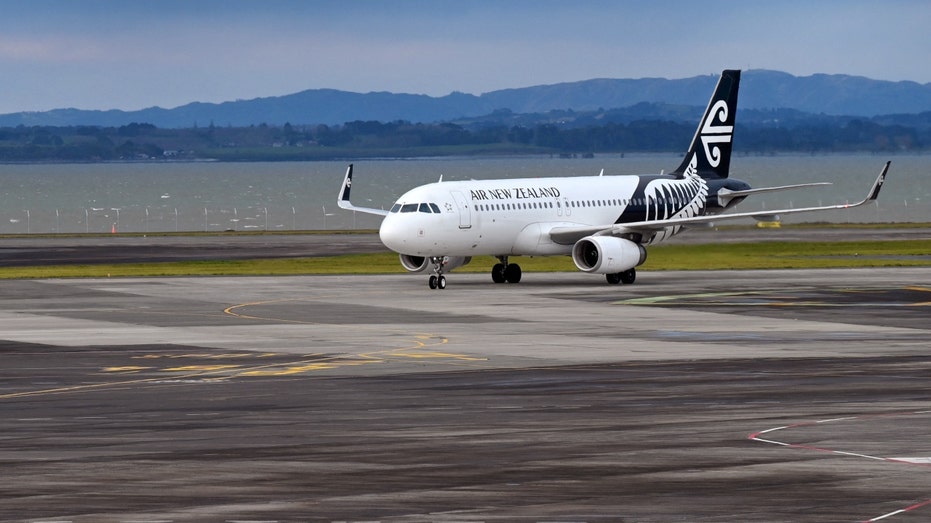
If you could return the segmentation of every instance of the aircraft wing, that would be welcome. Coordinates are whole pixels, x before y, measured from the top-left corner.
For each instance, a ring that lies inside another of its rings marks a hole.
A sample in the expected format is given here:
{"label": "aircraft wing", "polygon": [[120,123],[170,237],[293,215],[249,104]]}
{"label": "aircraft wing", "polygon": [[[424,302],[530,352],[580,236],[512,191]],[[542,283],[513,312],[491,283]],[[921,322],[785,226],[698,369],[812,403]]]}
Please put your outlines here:
{"label": "aircraft wing", "polygon": [[689,218],[676,218],[660,220],[652,220],[597,226],[571,227],[556,227],[550,230],[550,237],[555,243],[564,244],[571,244],[586,236],[593,235],[619,236],[632,233],[651,234],[668,227],[702,224],[741,218],[768,217],[779,215],[854,208],[876,200],[886,177],[891,162],[886,162],[880,174],[875,181],[866,197],[857,203],[803,208],[771,210],[751,212],[708,215]]}
{"label": "aircraft wing", "polygon": [[389,211],[382,209],[371,208],[365,207],[357,207],[350,202],[350,194],[352,179],[353,164],[349,164],[337,201],[339,207],[343,209],[383,216],[387,215]]}

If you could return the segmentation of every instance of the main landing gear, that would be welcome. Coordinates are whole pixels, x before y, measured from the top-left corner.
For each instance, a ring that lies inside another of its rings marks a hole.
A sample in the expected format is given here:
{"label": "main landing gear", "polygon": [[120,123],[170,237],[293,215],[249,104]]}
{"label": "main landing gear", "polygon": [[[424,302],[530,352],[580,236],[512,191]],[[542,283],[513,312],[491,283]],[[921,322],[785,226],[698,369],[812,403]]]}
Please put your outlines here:
{"label": "main landing gear", "polygon": [[632,268],[626,271],[618,273],[606,274],[607,283],[612,284],[616,284],[620,283],[627,284],[633,284],[636,278],[636,269]]}
{"label": "main landing gear", "polygon": [[508,256],[498,256],[500,263],[494,265],[491,272],[492,278],[495,283],[502,283],[506,282],[511,283],[517,283],[521,280],[522,272],[520,266],[517,264],[508,264]]}
{"label": "main landing gear", "polygon": [[443,274],[443,268],[448,261],[448,258],[444,256],[435,256],[430,258],[431,263],[433,267],[434,274],[429,277],[428,284],[430,289],[445,289],[447,285],[446,277]]}

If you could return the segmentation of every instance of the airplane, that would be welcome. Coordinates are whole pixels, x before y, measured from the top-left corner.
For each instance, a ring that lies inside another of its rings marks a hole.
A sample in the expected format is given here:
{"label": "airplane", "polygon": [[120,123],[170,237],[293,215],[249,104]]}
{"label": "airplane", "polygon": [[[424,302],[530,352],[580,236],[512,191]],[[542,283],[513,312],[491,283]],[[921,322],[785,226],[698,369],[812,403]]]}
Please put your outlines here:
{"label": "airplane", "polygon": [[604,176],[604,170],[597,176],[455,181],[440,181],[416,187],[403,194],[389,210],[355,206],[350,201],[353,166],[348,167],[338,198],[339,208],[383,216],[378,235],[383,244],[400,255],[401,265],[411,273],[430,273],[428,284],[431,289],[446,289],[447,283],[445,273],[470,262],[473,256],[490,255],[498,259],[491,272],[494,283],[518,283],[523,275],[519,265],[510,261],[511,256],[571,256],[576,267],[584,273],[603,274],[608,284],[634,284],[637,268],[647,259],[646,246],[660,242],[691,226],[707,226],[716,221],[745,218],[776,221],[779,215],[853,208],[877,199],[891,162],[887,162],[865,198],[858,203],[765,211],[721,214],[754,194],[830,184],[819,182],[753,189],[748,183],[728,177],[740,76],[740,70],[723,71],[682,163],[669,174]]}

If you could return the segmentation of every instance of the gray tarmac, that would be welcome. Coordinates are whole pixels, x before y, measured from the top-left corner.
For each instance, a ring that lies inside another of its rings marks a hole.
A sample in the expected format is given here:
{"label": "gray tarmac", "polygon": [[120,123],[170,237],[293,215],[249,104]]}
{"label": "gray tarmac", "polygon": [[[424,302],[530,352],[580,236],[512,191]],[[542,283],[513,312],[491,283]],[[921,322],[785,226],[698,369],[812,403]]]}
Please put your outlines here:
{"label": "gray tarmac", "polygon": [[[353,231],[345,233],[250,234],[174,235],[110,235],[61,237],[24,235],[5,237],[0,241],[0,267],[112,263],[247,259],[262,258],[291,258],[364,253],[388,252],[373,232]],[[811,228],[792,227],[768,229],[750,227],[699,228],[677,236],[666,242],[671,244],[722,243],[769,241],[835,241],[856,240],[865,241],[927,239],[931,236],[931,229],[918,227],[902,228]]]}
{"label": "gray tarmac", "polygon": [[[927,521],[931,516],[931,325],[931,268],[799,271],[640,272],[636,285],[608,286],[597,275],[526,273],[520,285],[492,284],[488,275],[450,273],[446,291],[429,291],[424,275],[18,280],[0,282],[0,468],[0,520],[97,522],[330,521],[657,521]],[[55,239],[29,248],[54,251]]]}

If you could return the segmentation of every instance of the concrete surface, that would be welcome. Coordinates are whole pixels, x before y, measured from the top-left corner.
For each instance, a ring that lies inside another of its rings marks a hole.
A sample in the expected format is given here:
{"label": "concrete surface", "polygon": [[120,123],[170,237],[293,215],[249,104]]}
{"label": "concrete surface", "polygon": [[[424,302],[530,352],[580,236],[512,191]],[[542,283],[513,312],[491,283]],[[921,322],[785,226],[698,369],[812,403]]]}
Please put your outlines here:
{"label": "concrete surface", "polygon": [[110,279],[0,282],[0,467],[0,521],[404,521],[760,521],[924,521],[931,517],[931,368],[929,332],[931,269],[640,273],[634,286],[607,286],[598,275],[526,273],[520,285],[492,284],[489,276],[451,273],[446,291],[429,291],[424,276],[370,276]]}

